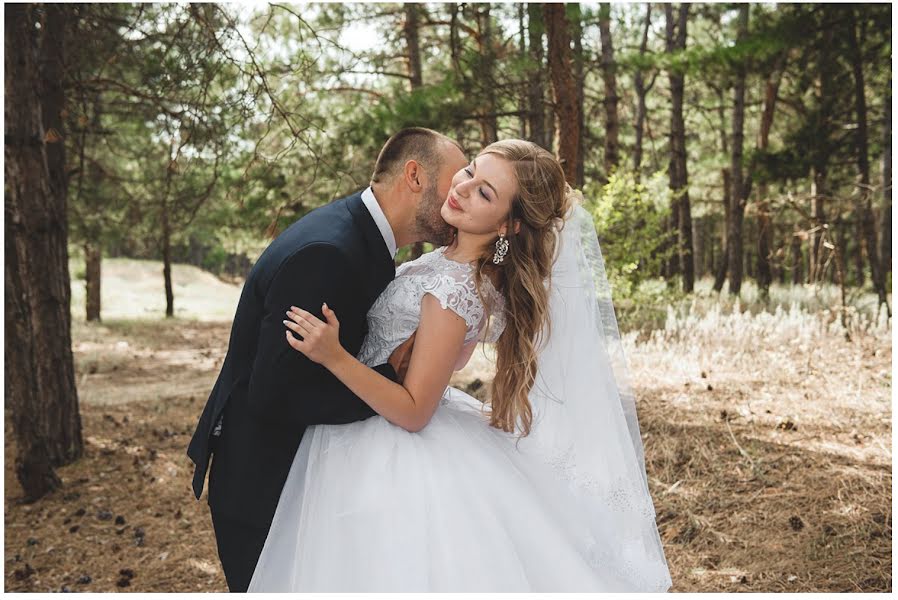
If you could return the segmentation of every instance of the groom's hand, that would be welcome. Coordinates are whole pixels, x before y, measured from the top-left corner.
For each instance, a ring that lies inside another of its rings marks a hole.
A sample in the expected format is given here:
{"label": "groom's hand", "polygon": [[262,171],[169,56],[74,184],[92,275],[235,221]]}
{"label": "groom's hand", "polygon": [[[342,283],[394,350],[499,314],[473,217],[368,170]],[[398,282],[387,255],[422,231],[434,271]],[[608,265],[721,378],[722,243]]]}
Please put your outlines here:
{"label": "groom's hand", "polygon": [[411,337],[394,350],[388,361],[395,371],[400,384],[404,382],[405,377],[409,364],[413,348],[416,332],[414,332]]}

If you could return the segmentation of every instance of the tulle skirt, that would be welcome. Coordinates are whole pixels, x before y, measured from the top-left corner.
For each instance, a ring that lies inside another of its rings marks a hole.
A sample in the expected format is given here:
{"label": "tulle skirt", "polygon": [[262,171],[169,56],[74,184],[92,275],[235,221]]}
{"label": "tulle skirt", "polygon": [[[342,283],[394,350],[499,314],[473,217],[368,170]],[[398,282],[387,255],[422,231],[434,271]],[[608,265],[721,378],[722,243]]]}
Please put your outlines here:
{"label": "tulle skirt", "polygon": [[309,427],[293,462],[248,591],[437,592],[528,592],[667,591],[672,581],[658,540],[653,512],[593,500],[576,493],[559,471],[516,444],[517,437],[489,426],[478,400],[450,387],[427,428],[411,434],[379,416],[350,425]]}

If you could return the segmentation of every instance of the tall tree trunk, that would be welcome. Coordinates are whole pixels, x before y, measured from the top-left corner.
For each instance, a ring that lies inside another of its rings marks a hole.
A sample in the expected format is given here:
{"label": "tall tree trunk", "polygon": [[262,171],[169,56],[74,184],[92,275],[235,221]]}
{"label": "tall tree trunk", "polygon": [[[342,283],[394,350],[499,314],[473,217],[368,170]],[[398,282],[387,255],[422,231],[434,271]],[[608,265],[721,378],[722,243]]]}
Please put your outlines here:
{"label": "tall tree trunk", "polygon": [[[603,104],[605,111],[604,175],[606,179],[620,163],[619,148],[619,126],[618,105],[619,97],[617,92],[616,77],[617,68],[614,56],[613,42],[610,27],[611,4],[602,2],[599,6],[599,24],[601,44],[601,69],[604,88]],[[641,99],[644,103],[644,91]],[[641,130],[639,134],[641,139]]]}
{"label": "tall tree trunk", "polygon": [[804,259],[802,254],[801,243],[802,237],[796,226],[790,241],[790,246],[792,277],[792,285],[799,285],[804,279],[803,267],[804,265]]}
{"label": "tall tree trunk", "polygon": [[[746,66],[741,62],[736,71],[734,91],[733,132],[731,162],[731,177],[732,181],[731,206],[728,235],[729,281],[729,294],[739,295],[743,274],[743,228],[744,214],[747,197],[744,183],[742,163],[744,144],[744,127],[746,80]],[[739,4],[737,44],[744,42],[748,32],[749,4]]]}
{"label": "tall tree trunk", "polygon": [[816,101],[820,114],[818,135],[822,138],[822,142],[811,149],[811,205],[812,229],[809,247],[810,258],[809,283],[813,283],[822,277],[821,271],[824,260],[822,244],[824,228],[826,224],[825,199],[828,194],[827,182],[829,161],[834,130],[834,120],[833,116],[835,99],[834,80],[834,62],[833,44],[834,40],[832,20],[833,9],[824,6],[822,10],[823,18],[822,31],[823,39],[817,69],[818,85],[816,90]]}
{"label": "tall tree trunk", "polygon": [[[715,292],[721,292],[725,280],[728,267],[727,238],[727,232],[729,228],[731,201],[731,181],[729,168],[722,168],[721,173],[723,196],[722,200],[724,215],[720,261],[715,266],[714,281],[713,288]],[[720,153],[725,156],[729,154],[729,148],[727,132],[727,120],[725,106],[726,102],[723,87],[714,87],[717,99],[719,125],[718,129],[720,142]]]}
{"label": "tall tree trunk", "polygon": [[95,241],[88,241],[83,244],[85,259],[85,286],[86,308],[86,320],[99,322],[101,319],[101,267],[102,253],[100,244]]}
{"label": "tall tree trunk", "polygon": [[551,140],[546,138],[543,74],[543,50],[544,22],[542,12],[542,5],[537,3],[527,3],[528,20],[529,54],[532,65],[528,75],[528,109],[530,140],[538,145],[551,151]]}
{"label": "tall tree trunk", "polygon": [[547,143],[546,149],[558,155],[560,146],[559,139],[559,128],[557,125],[557,115],[556,104],[552,97],[552,90],[550,86],[546,91],[547,96],[544,100],[544,104],[546,108],[544,115],[545,131],[545,139]]}
{"label": "tall tree trunk", "polygon": [[822,241],[823,237],[823,227],[826,223],[824,199],[826,180],[826,172],[824,168],[811,167],[811,221],[812,230],[809,237],[809,262],[808,283],[814,283],[821,275],[823,260]]}
{"label": "tall tree trunk", "polygon": [[863,240],[864,233],[862,209],[857,205],[851,213],[850,221],[854,228],[854,244],[851,253],[846,245],[841,247],[843,255],[846,259],[853,259],[855,276],[855,285],[862,288],[866,282],[866,273],[864,259],[865,254]]}
{"label": "tall tree trunk", "polygon": [[[101,298],[101,275],[102,245],[99,225],[87,221],[84,233],[86,238],[83,245],[85,258],[85,305],[87,321],[100,321],[102,305]],[[99,192],[103,176],[100,169],[94,164],[88,166],[84,165],[83,156],[85,140],[82,136],[81,143],[81,149],[82,155],[81,168],[88,171],[91,183],[91,192],[95,197]],[[93,117],[92,128],[96,131],[100,131],[102,126],[101,111],[101,100],[99,92],[93,101]],[[101,210],[96,204],[94,196],[89,204],[90,210]],[[84,202],[83,191],[79,183],[78,198],[80,202]]]}
{"label": "tall tree trunk", "polygon": [[722,169],[724,218],[724,227],[722,244],[723,250],[721,254],[721,259],[717,266],[713,288],[717,292],[721,291],[726,278],[728,266],[728,250],[729,246],[728,239],[728,232],[730,219],[731,201],[730,197],[732,188],[730,173],[729,169]]}
{"label": "tall tree trunk", "polygon": [[582,188],[585,174],[585,153],[584,148],[586,137],[586,130],[584,114],[584,89],[585,79],[584,60],[582,44],[582,17],[579,3],[567,3],[566,8],[566,14],[570,29],[570,33],[573,43],[573,72],[576,90],[576,99],[578,119],[577,125],[578,129],[578,143],[575,188]]}
{"label": "tall tree trunk", "polygon": [[880,263],[883,267],[884,274],[891,271],[891,267],[892,203],[891,199],[892,183],[892,171],[891,162],[892,158],[891,117],[892,100],[891,91],[891,76],[888,83],[884,106],[883,163],[883,178],[882,187],[883,191],[880,242]]}
{"label": "tall tree trunk", "polygon": [[166,310],[165,314],[166,318],[172,318],[174,315],[174,301],[172,279],[171,240],[171,229],[169,219],[169,203],[166,197],[163,201],[161,213],[162,236],[161,240],[162,244],[163,270],[164,283],[166,300]]}
{"label": "tall tree trunk", "polygon": [[[450,21],[450,57],[453,73],[458,86],[466,93],[468,89],[465,73],[461,65],[461,44],[459,34],[459,13],[461,9],[461,4],[449,4],[448,6]],[[465,132],[464,121],[458,118],[455,122],[455,132],[456,140],[464,149],[465,145]]]}
{"label": "tall tree trunk", "polygon": [[482,115],[480,119],[481,133],[481,145],[484,147],[498,140],[498,120],[496,114],[496,90],[494,73],[495,67],[495,52],[492,32],[491,3],[472,4],[477,14],[479,33],[478,37],[481,71],[476,79],[482,102]]}
{"label": "tall tree trunk", "polygon": [[[848,41],[850,49],[855,86],[855,105],[858,122],[856,133],[856,151],[859,175],[859,190],[858,211],[860,235],[859,240],[870,267],[873,284],[880,305],[886,304],[888,309],[884,274],[879,262],[875,223],[871,199],[872,195],[868,149],[867,118],[863,63],[858,41],[855,7],[851,6],[848,10],[851,17],[848,27]],[[860,40],[865,38],[865,21],[861,20]]]}
{"label": "tall tree trunk", "polygon": [[[676,221],[678,234],[677,251],[680,272],[683,278],[683,290],[690,294],[694,288],[693,250],[690,201],[688,194],[688,179],[685,140],[685,128],[683,111],[685,74],[677,69],[672,68],[669,72],[671,95],[671,107],[669,184],[673,198],[671,211],[677,215]],[[667,31],[667,52],[671,54],[685,50],[686,44],[686,33],[689,3],[681,3],[678,10],[678,19],[674,21],[672,4],[665,4]]]}
{"label": "tall tree trunk", "polygon": [[[410,84],[410,91],[414,92],[423,86],[422,64],[421,63],[419,37],[419,5],[415,3],[405,3],[404,8],[403,34],[405,38],[407,53],[407,68]],[[410,257],[413,260],[423,255],[423,243],[417,242],[412,245]]]}
{"label": "tall tree trunk", "polygon": [[[641,180],[641,174],[644,130],[647,112],[646,97],[655,80],[655,75],[647,87],[645,83],[642,68],[636,68],[634,76],[634,84],[637,101],[637,111],[635,125],[634,166],[634,170],[637,182]],[[642,37],[640,44],[640,57],[644,57],[647,52],[648,36],[651,25],[651,15],[652,3],[646,3],[646,14]]]}
{"label": "tall tree trunk", "polygon": [[705,230],[706,218],[693,219],[694,256],[693,257],[695,278],[701,279],[704,271],[704,267],[703,262],[705,258]]}
{"label": "tall tree trunk", "polygon": [[[525,81],[521,83],[520,91],[517,96],[519,117],[519,139],[527,139],[528,108],[527,104],[528,94],[528,85]],[[527,56],[525,22],[524,18],[525,14],[525,8],[523,3],[517,3],[518,31],[518,58],[523,61]]]}
{"label": "tall tree trunk", "polygon": [[[770,261],[771,257],[774,228],[770,214],[767,183],[763,180],[758,187],[757,209],[758,217],[758,283],[762,297],[767,298],[773,277]],[[764,89],[764,99],[757,145],[762,154],[769,149],[769,137],[774,119],[779,87],[781,81],[787,55],[784,51],[779,55],[770,74],[766,79]]]}
{"label": "tall tree trunk", "polygon": [[34,4],[5,5],[5,282],[6,288],[5,393],[11,412],[16,445],[16,473],[28,500],[39,498],[60,485],[53,468],[75,460],[83,450],[71,347],[66,208],[63,133],[61,123],[64,14],[62,5],[46,5],[40,29],[34,26],[42,19]]}
{"label": "tall tree trunk", "polygon": [[422,86],[423,82],[419,40],[419,5],[415,3],[407,3],[403,5],[404,9],[404,13],[403,34],[405,38],[407,53],[407,70],[410,80],[410,90],[414,91]]}
{"label": "tall tree trunk", "polygon": [[576,186],[579,142],[579,113],[576,98],[576,85],[572,71],[569,29],[563,4],[545,4],[544,11],[548,43],[548,65],[553,87],[555,109],[559,131],[558,155],[565,173],[566,180],[571,186]]}
{"label": "tall tree trunk", "polygon": [[42,358],[38,375],[44,382],[44,389],[53,406],[46,420],[49,426],[50,458],[54,466],[66,465],[82,456],[83,444],[71,342],[71,292],[68,249],[68,216],[67,199],[68,183],[66,174],[64,116],[65,106],[64,82],[65,78],[64,62],[67,19],[71,9],[63,4],[46,4],[41,40],[41,64],[40,69],[42,96],[41,101],[43,125],[45,129],[47,165],[53,202],[46,207],[50,212],[42,218],[47,230],[36,229],[44,238],[44,252],[32,255],[43,263],[35,271],[40,292],[31,298],[38,301],[33,307],[37,345]]}

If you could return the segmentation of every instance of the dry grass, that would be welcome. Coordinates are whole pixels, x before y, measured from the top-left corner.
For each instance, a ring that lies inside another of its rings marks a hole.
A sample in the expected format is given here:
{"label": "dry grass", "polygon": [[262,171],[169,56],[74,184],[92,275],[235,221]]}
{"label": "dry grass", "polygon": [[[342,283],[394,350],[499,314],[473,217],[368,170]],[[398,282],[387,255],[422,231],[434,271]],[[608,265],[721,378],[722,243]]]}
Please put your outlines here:
{"label": "dry grass", "polygon": [[711,311],[700,319],[669,317],[665,328],[628,352],[636,385],[653,495],[677,591],[891,591],[891,331],[887,325],[856,330],[849,343],[829,315],[795,309],[772,315]]}
{"label": "dry grass", "polygon": [[[669,314],[665,326],[646,337],[627,336],[625,342],[637,395],[651,486],[676,591],[891,591],[891,324],[859,319],[849,343],[831,314],[797,308],[753,315],[706,303]],[[229,322],[159,321],[137,319],[89,326],[76,320],[73,335],[85,440],[85,458],[59,470],[63,488],[29,506],[16,502],[21,493],[12,471],[14,452],[7,417],[5,489],[5,591],[225,591],[206,503],[192,498],[186,446],[226,350]],[[476,377],[487,383],[492,372],[488,357],[478,351],[467,368],[452,381],[467,387]]]}
{"label": "dry grass", "polygon": [[[122,258],[107,259],[102,262],[101,289],[102,315],[105,320],[155,320],[165,318],[165,297],[162,263],[157,261]],[[224,282],[212,274],[192,265],[174,264],[172,268],[172,279],[175,316],[179,318],[204,321],[220,321],[232,319],[242,287]],[[85,288],[83,278],[83,261],[73,257],[70,261],[70,271],[73,275],[71,286],[72,294],[72,313],[75,318],[85,319]]]}

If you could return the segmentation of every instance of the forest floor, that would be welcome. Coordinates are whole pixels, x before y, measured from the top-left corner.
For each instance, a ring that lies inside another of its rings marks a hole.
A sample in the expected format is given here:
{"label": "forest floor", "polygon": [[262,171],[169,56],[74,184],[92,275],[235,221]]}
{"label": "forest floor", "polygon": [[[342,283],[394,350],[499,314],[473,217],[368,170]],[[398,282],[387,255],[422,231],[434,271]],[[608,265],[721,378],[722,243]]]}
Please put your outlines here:
{"label": "forest floor", "polygon": [[[669,317],[664,327],[646,335],[626,335],[625,344],[636,395],[658,525],[674,583],[671,591],[832,592],[845,591],[892,591],[891,329],[882,326],[856,331],[848,342],[829,315],[798,310],[756,314],[715,308]],[[57,471],[64,485],[38,502],[24,505],[14,471],[15,448],[7,414],[5,432],[5,591],[88,591],[195,592],[226,591],[205,496],[197,502],[190,489],[192,464],[184,452],[227,349],[230,322],[177,319],[106,320],[102,325],[73,321],[73,343],[85,446],[84,458]],[[467,367],[453,378],[453,385],[468,388],[489,380],[492,366],[486,353],[478,350]]]}

